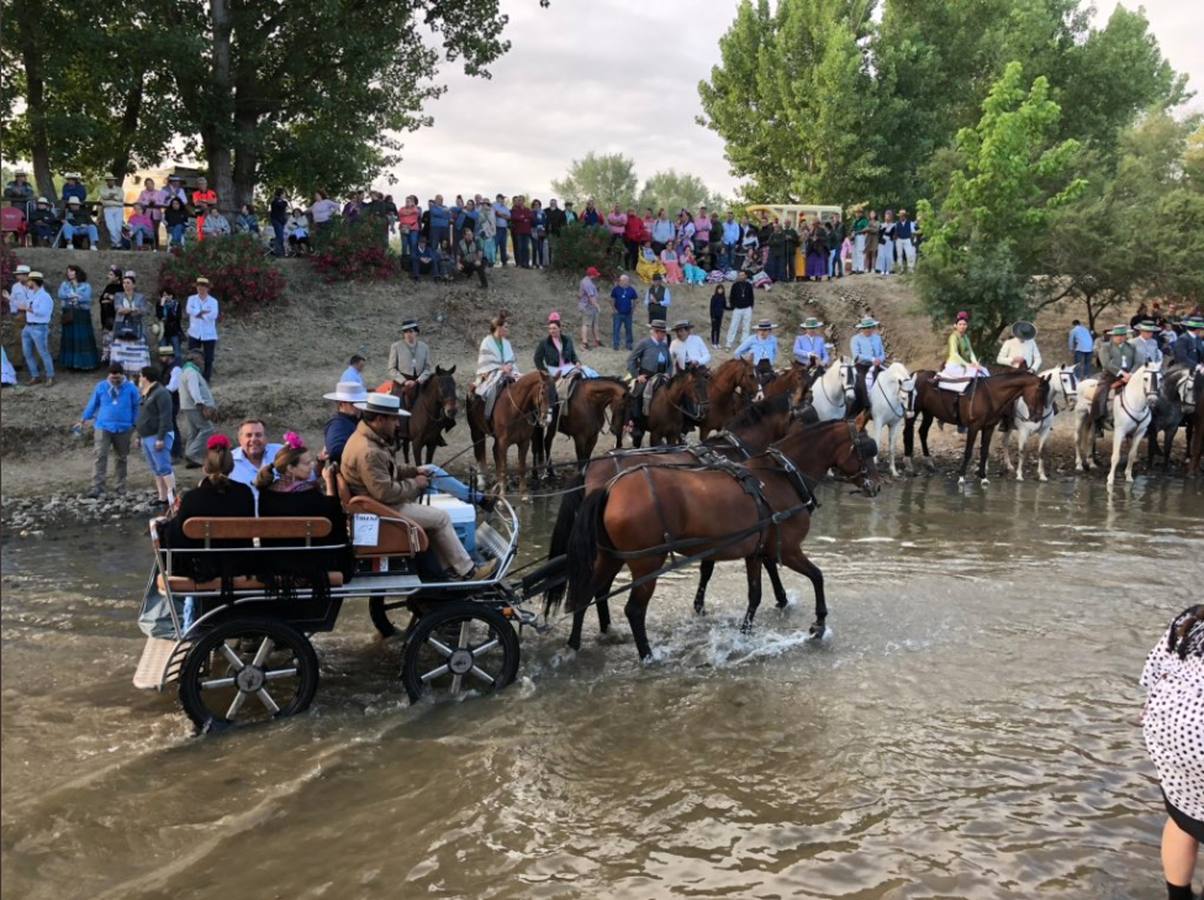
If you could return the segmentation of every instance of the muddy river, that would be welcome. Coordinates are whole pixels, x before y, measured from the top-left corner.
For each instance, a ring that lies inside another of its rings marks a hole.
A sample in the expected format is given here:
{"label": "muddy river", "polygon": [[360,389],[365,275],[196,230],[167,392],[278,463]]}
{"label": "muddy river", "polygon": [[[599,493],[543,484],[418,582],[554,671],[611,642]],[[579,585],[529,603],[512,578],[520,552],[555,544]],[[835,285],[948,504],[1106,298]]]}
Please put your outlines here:
{"label": "muddy river", "polygon": [[[640,666],[619,609],[613,634],[600,639],[591,619],[580,654],[564,649],[565,626],[547,635],[524,634],[520,681],[496,697],[409,708],[397,678],[397,646],[376,639],[361,601],[348,603],[336,633],[317,637],[323,680],[310,713],[266,727],[195,739],[172,694],[139,693],[129,683],[143,640],[133,621],[150,556],[135,526],[54,532],[3,546],[3,894],[27,898],[254,897],[996,897],[1139,898],[1159,895],[1160,803],[1138,726],[1140,664],[1167,622],[1204,583],[1204,484],[1176,479],[1147,479],[1112,498],[1095,482],[999,483],[962,492],[942,478],[895,482],[873,502],[826,485],[809,544],[829,586],[831,642],[809,643],[811,590],[798,576],[786,575],[793,605],[782,615],[767,598],[752,635],[737,630],[746,592],[742,565],[719,566],[707,617],[691,613],[693,574],[665,578],[648,614],[656,662]],[[555,501],[524,507],[524,553],[540,553]]]}

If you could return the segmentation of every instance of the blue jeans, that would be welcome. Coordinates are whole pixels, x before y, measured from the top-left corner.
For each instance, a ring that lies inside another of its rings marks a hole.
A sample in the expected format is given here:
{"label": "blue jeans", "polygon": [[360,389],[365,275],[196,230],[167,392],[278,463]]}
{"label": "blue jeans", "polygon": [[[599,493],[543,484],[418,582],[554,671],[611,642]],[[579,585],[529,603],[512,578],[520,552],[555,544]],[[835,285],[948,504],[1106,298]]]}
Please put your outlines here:
{"label": "blue jeans", "polygon": [[99,239],[98,228],[94,225],[80,226],[76,226],[67,223],[63,227],[63,236],[69,248],[72,244],[72,240],[77,231],[86,233],[92,246],[98,245]]}
{"label": "blue jeans", "polygon": [[149,467],[154,475],[160,477],[172,474],[172,450],[174,443],[174,434],[170,431],[166,434],[163,450],[156,450],[154,446],[157,438],[153,435],[142,439],[142,447]]}
{"label": "blue jeans", "polygon": [[613,349],[619,350],[620,333],[621,329],[625,329],[626,333],[626,341],[625,346],[627,350],[631,350],[633,345],[632,313],[623,314],[617,312],[612,315],[612,339]]}
{"label": "blue jeans", "polygon": [[1090,377],[1092,351],[1074,351],[1075,367],[1075,371],[1077,378],[1081,380]]}
{"label": "blue jeans", "polygon": [[284,235],[285,223],[273,221],[272,226],[274,234],[273,249],[276,256],[280,257],[284,256]]}
{"label": "blue jeans", "polygon": [[506,265],[509,260],[507,242],[508,229],[498,225],[494,240],[497,253],[497,257],[503,266]]}
{"label": "blue jeans", "polygon": [[829,254],[829,260],[828,271],[829,277],[834,277],[838,278],[843,277],[843,267],[841,262],[839,249],[832,249]]}
{"label": "blue jeans", "polygon": [[149,230],[142,228],[134,228],[131,233],[136,247],[142,247],[145,241],[153,243],[153,235]]}
{"label": "blue jeans", "polygon": [[471,503],[477,502],[482,495],[454,477],[438,466],[431,466],[433,475],[428,493],[440,492],[449,494],[462,502]]}
{"label": "blue jeans", "polygon": [[516,266],[524,268],[529,268],[531,264],[531,235],[515,235],[514,238],[516,261]]}
{"label": "blue jeans", "polygon": [[185,223],[166,227],[170,238],[170,244],[173,246],[183,246],[186,227]]}
{"label": "blue jeans", "polygon": [[52,358],[48,347],[49,327],[48,323],[28,324],[23,328],[21,336],[23,353],[31,378],[39,378],[39,371],[34,351],[42,359],[46,372],[46,378],[53,378],[55,374]]}
{"label": "blue jeans", "polygon": [[418,245],[420,234],[419,229],[411,229],[407,234],[405,239],[411,263],[411,273],[414,278],[419,277]]}

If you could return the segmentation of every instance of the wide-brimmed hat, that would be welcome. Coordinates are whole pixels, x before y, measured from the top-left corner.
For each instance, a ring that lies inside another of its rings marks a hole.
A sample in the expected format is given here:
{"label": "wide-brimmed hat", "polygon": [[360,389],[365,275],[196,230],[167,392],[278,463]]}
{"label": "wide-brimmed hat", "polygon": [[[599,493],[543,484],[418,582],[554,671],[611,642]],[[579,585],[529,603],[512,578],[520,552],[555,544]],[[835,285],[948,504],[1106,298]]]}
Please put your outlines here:
{"label": "wide-brimmed hat", "polygon": [[805,329],[811,330],[812,329],[818,329],[824,327],[824,323],[820,320],[812,316],[804,320],[799,327]]}
{"label": "wide-brimmed hat", "polygon": [[1130,332],[1129,326],[1124,324],[1120,324],[1109,329],[1108,334],[1110,336],[1127,336]]}
{"label": "wide-brimmed hat", "polygon": [[693,327],[691,322],[687,319],[683,319],[674,323],[672,330],[676,331],[680,329],[684,329],[689,330]]}
{"label": "wide-brimmed hat", "polygon": [[593,278],[599,277],[600,274],[598,268],[591,266],[586,269],[586,276]]}
{"label": "wide-brimmed hat", "polygon": [[175,350],[173,346],[169,345],[162,345],[157,348],[157,355],[162,356],[175,356]]}
{"label": "wide-brimmed hat", "polygon": [[664,319],[654,319],[649,322],[649,329],[668,330],[666,322]]}
{"label": "wide-brimmed hat", "polygon": [[419,324],[417,319],[413,318],[407,318],[403,320],[400,331],[404,333],[408,331],[419,331]]}
{"label": "wide-brimmed hat", "polygon": [[1160,330],[1158,325],[1152,321],[1147,321],[1149,320],[1138,323],[1137,330],[1145,332],[1156,332]]}
{"label": "wide-brimmed hat", "polygon": [[1036,326],[1029,322],[1020,320],[1014,323],[1011,330],[1013,335],[1020,340],[1031,340],[1035,338],[1037,333]]}
{"label": "wide-brimmed hat", "polygon": [[117,179],[115,175],[109,174],[104,175],[104,180],[109,181],[116,181]]}
{"label": "wide-brimmed hat", "polygon": [[44,281],[43,273],[39,271],[32,271],[28,273],[28,278],[31,280]]}
{"label": "wide-brimmed hat", "polygon": [[27,275],[31,273],[31,268],[27,265],[21,264],[16,267],[13,273],[19,275],[23,274]]}
{"label": "wide-brimmed hat", "polygon": [[207,286],[210,285],[210,280],[206,277],[202,276],[198,276],[195,280],[195,285],[203,285]]}
{"label": "wide-brimmed hat", "polygon": [[77,172],[69,172],[64,175],[64,179],[71,180],[71,179],[78,180],[82,180],[82,176]]}
{"label": "wide-brimmed hat", "polygon": [[41,204],[50,205],[50,200],[44,196],[37,198],[36,204],[41,205]]}
{"label": "wide-brimmed hat", "polygon": [[1184,328],[1191,330],[1200,329],[1204,329],[1204,319],[1193,317],[1187,319],[1182,323]]}
{"label": "wide-brimmed hat", "polygon": [[182,182],[183,180],[182,176],[176,174],[168,175],[168,182],[177,181]]}
{"label": "wide-brimmed hat", "polygon": [[365,401],[354,403],[355,407],[364,412],[384,415],[399,416],[410,416],[409,412],[400,407],[400,398],[392,395],[393,394],[368,393]]}
{"label": "wide-brimmed hat", "polygon": [[867,316],[863,318],[856,324],[855,328],[860,330],[861,329],[873,328],[878,327],[879,324],[877,320]]}
{"label": "wide-brimmed hat", "polygon": [[125,270],[122,274],[123,278],[129,278],[133,280],[137,280],[137,275],[136,271],[132,270]]}
{"label": "wide-brimmed hat", "polygon": [[771,330],[777,327],[770,319],[762,319],[757,322],[754,327],[755,330]]}
{"label": "wide-brimmed hat", "polygon": [[78,197],[72,196],[66,201],[68,205],[80,205],[81,201]]}
{"label": "wide-brimmed hat", "polygon": [[14,177],[23,175],[28,176],[29,172],[23,168],[17,168],[14,173]]}
{"label": "wide-brimmed hat", "polygon": [[360,382],[350,381],[342,381],[337,384],[335,392],[323,394],[323,399],[342,402],[360,403],[367,402],[369,395],[364,386]]}

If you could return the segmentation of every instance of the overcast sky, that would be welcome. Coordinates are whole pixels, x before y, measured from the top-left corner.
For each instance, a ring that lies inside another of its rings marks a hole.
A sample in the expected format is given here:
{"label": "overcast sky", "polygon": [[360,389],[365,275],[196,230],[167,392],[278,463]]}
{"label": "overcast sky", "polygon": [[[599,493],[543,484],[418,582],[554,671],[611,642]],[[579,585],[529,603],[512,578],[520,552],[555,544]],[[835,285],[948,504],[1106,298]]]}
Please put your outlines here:
{"label": "overcast sky", "polygon": [[[700,176],[710,188],[731,197],[735,188],[718,136],[693,121],[701,110],[696,85],[718,61],[718,39],[730,26],[737,0],[555,0],[543,10],[536,0],[501,0],[511,20],[506,32],[512,50],[492,67],[492,80],[466,78],[459,69],[446,65],[442,78],[449,92],[427,107],[435,126],[405,136],[404,161],[393,171],[399,182],[388,189],[398,200],[411,191],[424,200],[441,191],[449,202],[456,193],[523,193],[548,200],[552,178],[562,178],[572,160],[590,151],[622,153],[634,159],[639,179],[671,167]],[[1177,70],[1189,73],[1192,90],[1204,95],[1204,53],[1200,53],[1200,35],[1204,28],[1204,4],[1196,0],[1146,0],[1145,10],[1164,54]],[[1114,10],[1115,0],[1099,0],[1101,22]],[[1192,107],[1204,110],[1204,101],[1197,97]]]}

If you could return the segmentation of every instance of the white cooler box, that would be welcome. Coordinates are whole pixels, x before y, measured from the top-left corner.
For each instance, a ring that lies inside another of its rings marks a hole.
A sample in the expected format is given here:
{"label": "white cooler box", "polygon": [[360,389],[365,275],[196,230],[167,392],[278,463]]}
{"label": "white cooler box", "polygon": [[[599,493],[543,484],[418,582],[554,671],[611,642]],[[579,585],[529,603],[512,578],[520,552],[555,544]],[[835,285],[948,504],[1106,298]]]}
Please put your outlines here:
{"label": "white cooler box", "polygon": [[476,536],[476,508],[472,505],[459,500],[448,494],[439,493],[431,495],[428,499],[432,508],[440,509],[448,513],[458,538],[469,554],[475,554],[477,545]]}

